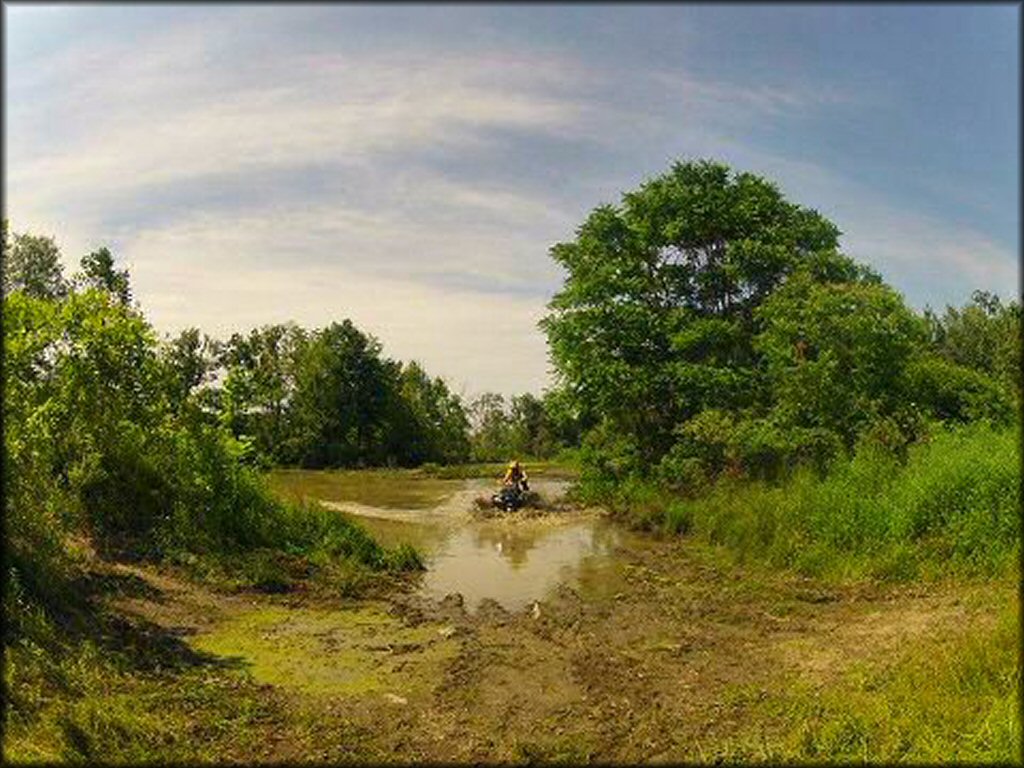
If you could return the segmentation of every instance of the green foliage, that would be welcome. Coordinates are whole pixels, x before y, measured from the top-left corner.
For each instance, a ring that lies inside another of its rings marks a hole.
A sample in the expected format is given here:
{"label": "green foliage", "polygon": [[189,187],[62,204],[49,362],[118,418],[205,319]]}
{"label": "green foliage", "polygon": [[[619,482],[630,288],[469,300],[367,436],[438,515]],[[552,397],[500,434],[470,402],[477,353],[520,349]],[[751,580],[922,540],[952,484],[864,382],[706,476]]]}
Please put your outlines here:
{"label": "green foliage", "polygon": [[1010,390],[999,385],[994,379],[982,372],[934,355],[921,355],[906,368],[900,387],[907,398],[919,404],[933,418],[958,422],[967,422],[986,418],[998,423],[1009,423],[1016,410]]}
{"label": "green foliage", "polygon": [[657,483],[631,480],[610,490],[613,509],[642,527],[651,527],[654,519],[671,531],[687,532],[729,548],[741,558],[754,557],[807,573],[846,576],[870,574],[881,578],[901,579],[953,569],[972,574],[995,574],[1007,566],[1020,547],[1020,458],[1018,429],[996,429],[983,423],[941,430],[927,441],[910,447],[906,460],[869,437],[861,440],[852,460],[835,461],[825,477],[801,470],[780,485],[748,480],[722,480],[708,492],[694,498],[682,498]]}
{"label": "green foliage", "polygon": [[128,305],[131,300],[131,294],[128,270],[114,270],[114,259],[108,248],[103,247],[86,255],[81,261],[82,273],[76,277],[76,283],[84,289],[93,288],[107,291],[117,298],[120,303]]}
{"label": "green foliage", "polygon": [[788,202],[771,182],[712,162],[687,162],[623,195],[621,205],[597,207],[578,229],[575,240],[553,246],[552,255],[569,273],[543,322],[565,396],[590,435],[581,439],[584,487],[612,496],[629,475],[656,479],[679,495],[704,493],[718,477],[784,478],[799,465],[821,473],[864,438],[882,444],[900,457],[925,433],[927,420],[1009,423],[1020,393],[1020,304],[1003,305],[997,297],[979,292],[964,310],[949,309],[943,318],[916,315],[878,275],[838,252],[838,229],[815,212]]}
{"label": "green foliage", "polygon": [[9,233],[8,223],[4,219],[3,230],[2,286],[5,296],[15,292],[21,292],[31,297],[47,299],[57,299],[67,294],[69,287],[65,278],[60,260],[60,251],[53,238],[28,234]]}
{"label": "green foliage", "polygon": [[178,335],[161,346],[160,353],[167,377],[167,389],[172,408],[181,413],[190,406],[203,410],[203,399],[198,390],[209,381],[216,370],[219,347],[216,341],[200,333],[199,328],[186,328]]}
{"label": "green foliage", "polygon": [[540,459],[552,458],[560,451],[579,444],[583,431],[584,418],[564,389],[551,389],[540,398],[528,393],[517,395],[508,400],[498,393],[484,393],[472,402],[469,409],[471,451],[472,461],[483,462],[506,461],[513,457]]}
{"label": "green foliage", "polygon": [[418,363],[402,364],[382,356],[381,344],[346,321],[310,331],[293,324],[267,326],[230,337],[220,353],[217,366],[225,373],[222,388],[206,391],[207,399],[236,437],[250,439],[263,463],[319,467],[416,465],[425,461],[458,462],[468,458],[468,420],[460,399],[440,378],[430,378]]}
{"label": "green foliage", "polygon": [[407,429],[402,431],[398,422],[390,426],[396,448],[402,452],[401,463],[417,465],[426,462],[453,464],[466,461],[470,456],[469,420],[460,400],[439,377],[431,379],[421,365],[414,361],[402,367],[397,392],[399,398],[396,408],[405,410]]}
{"label": "green foliage", "polygon": [[947,307],[943,317],[937,317],[928,309],[925,314],[935,351],[946,360],[982,373],[992,378],[1011,390],[1020,398],[1021,385],[1021,306],[1017,300],[1004,304],[999,297],[984,291],[975,291],[970,302],[962,308]]}
{"label": "green foliage", "polygon": [[251,449],[190,400],[193,387],[207,374],[196,332],[185,332],[176,344],[162,348],[142,315],[109,290],[90,288],[51,300],[19,289],[4,297],[4,464],[5,506],[11,583],[20,585],[27,599],[53,613],[70,599],[77,566],[89,546],[101,553],[129,551],[141,556],[182,559],[239,556],[243,572],[250,565],[258,571],[258,550],[282,551],[326,566],[341,559],[358,568],[376,570],[418,567],[415,552],[384,550],[360,527],[320,508],[282,504],[270,494],[256,470],[245,464]]}
{"label": "green foliage", "polygon": [[824,429],[837,434],[849,447],[868,424],[898,412],[903,404],[897,384],[913,352],[925,341],[922,322],[913,315],[896,292],[881,284],[817,284],[802,276],[789,281],[758,310],[764,325],[754,342],[764,359],[772,394],[772,409],[779,423],[796,427]]}
{"label": "green foliage", "polygon": [[497,461],[507,461],[513,450],[511,443],[511,418],[507,411],[505,398],[497,393],[484,393],[470,403],[468,414],[471,426],[472,460],[476,462]]}
{"label": "green foliage", "polygon": [[838,229],[814,211],[788,202],[773,184],[749,173],[733,174],[726,166],[705,161],[675,164],[669,172],[624,195],[621,207],[603,206],[594,210],[577,232],[576,240],[552,247],[552,256],[569,272],[565,284],[549,305],[551,312],[543,321],[557,370],[581,409],[608,420],[635,442],[645,464],[653,466],[673,447],[677,427],[708,408],[735,410],[762,405],[766,394],[754,337],[761,324],[756,309],[797,270],[810,282],[875,282],[877,278],[836,252]]}
{"label": "green foliage", "polygon": [[351,466],[361,463],[378,464],[386,459],[383,442],[379,435],[387,402],[386,378],[395,364],[381,359],[379,342],[367,336],[347,320],[340,324],[333,323],[321,331],[311,334],[297,363],[293,398],[299,441],[294,459],[304,467]]}

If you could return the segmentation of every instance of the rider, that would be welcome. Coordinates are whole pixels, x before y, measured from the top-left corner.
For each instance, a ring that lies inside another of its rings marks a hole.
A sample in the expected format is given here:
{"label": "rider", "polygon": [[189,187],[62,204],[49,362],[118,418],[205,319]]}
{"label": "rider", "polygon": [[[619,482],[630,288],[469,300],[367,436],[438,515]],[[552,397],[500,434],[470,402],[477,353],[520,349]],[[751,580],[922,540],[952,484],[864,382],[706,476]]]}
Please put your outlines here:
{"label": "rider", "polygon": [[503,485],[512,487],[518,490],[527,491],[528,489],[527,475],[524,469],[518,460],[513,460],[509,465],[503,480]]}

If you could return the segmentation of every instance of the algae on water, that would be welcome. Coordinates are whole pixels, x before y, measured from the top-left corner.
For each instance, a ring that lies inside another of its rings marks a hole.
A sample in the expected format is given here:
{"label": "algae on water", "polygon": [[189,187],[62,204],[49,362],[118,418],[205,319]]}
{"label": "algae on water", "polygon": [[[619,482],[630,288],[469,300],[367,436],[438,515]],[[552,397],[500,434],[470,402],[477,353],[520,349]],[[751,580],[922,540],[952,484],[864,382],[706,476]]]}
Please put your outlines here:
{"label": "algae on water", "polygon": [[442,678],[441,666],[457,652],[458,641],[440,633],[441,625],[425,624],[412,627],[374,607],[333,610],[272,606],[253,609],[230,618],[211,632],[197,637],[193,643],[201,650],[242,662],[258,682],[289,688],[310,695],[353,695],[375,693],[392,693],[408,699],[429,694],[434,683]]}

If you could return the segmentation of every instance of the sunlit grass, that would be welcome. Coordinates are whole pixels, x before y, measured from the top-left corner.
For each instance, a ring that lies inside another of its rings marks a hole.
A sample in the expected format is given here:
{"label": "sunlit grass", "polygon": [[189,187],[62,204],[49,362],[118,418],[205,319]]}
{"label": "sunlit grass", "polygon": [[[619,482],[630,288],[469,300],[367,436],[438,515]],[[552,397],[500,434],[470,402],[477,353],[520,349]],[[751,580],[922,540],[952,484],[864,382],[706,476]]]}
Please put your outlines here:
{"label": "sunlit grass", "polygon": [[853,459],[836,463],[825,478],[803,470],[778,486],[758,481],[724,480],[702,497],[687,499],[671,495],[650,482],[624,486],[613,501],[621,513],[643,526],[692,535],[729,548],[739,559],[756,558],[809,574],[846,578],[871,577],[895,580],[951,573],[999,575],[1016,559],[1020,544],[1020,514],[1021,473],[1019,435],[1016,429],[998,430],[981,424],[937,433],[930,441],[912,447],[905,462],[886,452],[864,448]]}
{"label": "sunlit grass", "polygon": [[740,734],[718,745],[715,756],[730,761],[864,762],[930,764],[947,762],[1021,764],[1020,609],[1015,596],[994,621],[963,628],[943,638],[927,637],[896,654],[889,662],[873,666],[863,663],[826,685],[794,680],[780,681],[770,696],[737,690],[733,698],[744,707],[745,726]]}

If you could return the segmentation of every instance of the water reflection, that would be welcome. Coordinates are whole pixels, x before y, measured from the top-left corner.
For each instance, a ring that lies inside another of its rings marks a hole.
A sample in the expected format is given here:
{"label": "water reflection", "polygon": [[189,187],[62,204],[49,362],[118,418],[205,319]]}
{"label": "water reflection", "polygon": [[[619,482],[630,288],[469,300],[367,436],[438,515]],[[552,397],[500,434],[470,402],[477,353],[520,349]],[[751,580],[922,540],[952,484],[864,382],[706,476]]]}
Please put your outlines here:
{"label": "water reflection", "polygon": [[524,522],[519,530],[497,530],[484,524],[470,524],[457,531],[428,558],[428,569],[421,588],[429,595],[440,598],[451,592],[462,593],[467,608],[472,609],[486,598],[494,599],[508,609],[515,610],[543,597],[560,582],[573,583],[579,566],[584,559],[607,555],[614,540],[614,530],[599,520],[584,520],[579,522],[541,526]]}

